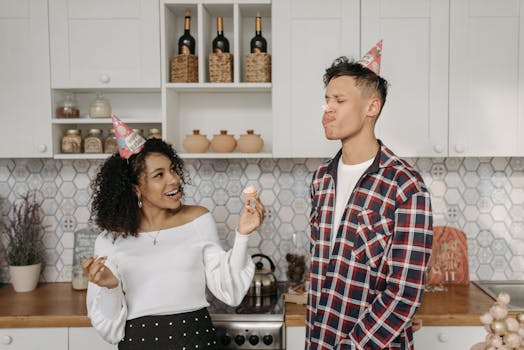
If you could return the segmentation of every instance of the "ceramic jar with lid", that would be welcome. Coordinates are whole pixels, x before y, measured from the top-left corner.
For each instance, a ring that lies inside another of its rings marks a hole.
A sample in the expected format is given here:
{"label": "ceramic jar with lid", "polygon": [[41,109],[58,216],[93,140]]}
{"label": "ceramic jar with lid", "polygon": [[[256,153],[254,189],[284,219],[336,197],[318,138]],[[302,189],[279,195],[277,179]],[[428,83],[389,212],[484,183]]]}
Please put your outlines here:
{"label": "ceramic jar with lid", "polygon": [[220,130],[220,134],[214,136],[211,142],[211,148],[213,152],[222,153],[228,153],[233,152],[237,144],[235,139],[232,135],[227,133],[227,130]]}
{"label": "ceramic jar with lid", "polygon": [[87,136],[85,137],[84,142],[84,152],[87,153],[103,153],[102,129],[90,129]]}
{"label": "ceramic jar with lid", "polygon": [[82,142],[81,131],[77,129],[69,129],[65,131],[63,136],[61,140],[61,149],[62,153],[81,153],[82,149]]}
{"label": "ceramic jar with lid", "polygon": [[250,129],[244,134],[240,135],[238,142],[238,148],[240,152],[247,153],[257,153],[261,151],[263,147],[264,143],[263,139],[261,138],[259,134],[254,134],[254,131]]}
{"label": "ceramic jar with lid", "polygon": [[69,93],[65,95],[64,100],[60,101],[56,109],[56,114],[57,118],[79,118],[80,114],[78,103],[73,93]]}
{"label": "ceramic jar with lid", "polygon": [[89,116],[92,118],[109,118],[112,112],[112,108],[108,100],[104,97],[102,93],[97,92],[95,98],[90,105],[90,109]]}
{"label": "ceramic jar with lid", "polygon": [[190,153],[203,153],[207,151],[209,147],[210,142],[205,135],[200,134],[200,130],[194,129],[192,134],[186,135],[186,136],[183,142],[183,146],[186,151]]}

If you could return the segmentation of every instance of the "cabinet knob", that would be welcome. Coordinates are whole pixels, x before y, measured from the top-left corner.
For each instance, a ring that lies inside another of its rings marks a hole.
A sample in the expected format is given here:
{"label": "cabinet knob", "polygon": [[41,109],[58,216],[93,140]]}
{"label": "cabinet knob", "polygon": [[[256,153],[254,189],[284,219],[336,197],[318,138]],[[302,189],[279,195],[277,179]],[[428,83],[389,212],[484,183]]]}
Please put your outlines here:
{"label": "cabinet knob", "polygon": [[38,147],[38,151],[41,153],[45,153],[47,149],[47,146],[44,144],[40,144]]}
{"label": "cabinet knob", "polygon": [[6,345],[8,345],[12,343],[13,339],[11,336],[7,335],[3,335],[1,338],[1,344]]}
{"label": "cabinet knob", "polygon": [[434,148],[433,146],[435,152],[438,153],[442,153],[444,151],[444,147],[440,144],[436,144],[435,146],[434,144]]}
{"label": "cabinet knob", "polygon": [[443,343],[447,343],[449,339],[449,336],[447,334],[443,333],[439,333],[437,337],[439,342]]}
{"label": "cabinet knob", "polygon": [[105,74],[101,74],[99,77],[99,81],[104,84],[106,84],[110,82],[110,80],[111,80],[109,75]]}
{"label": "cabinet knob", "polygon": [[458,153],[463,153],[464,151],[464,146],[461,144],[456,144],[455,147],[455,151]]}

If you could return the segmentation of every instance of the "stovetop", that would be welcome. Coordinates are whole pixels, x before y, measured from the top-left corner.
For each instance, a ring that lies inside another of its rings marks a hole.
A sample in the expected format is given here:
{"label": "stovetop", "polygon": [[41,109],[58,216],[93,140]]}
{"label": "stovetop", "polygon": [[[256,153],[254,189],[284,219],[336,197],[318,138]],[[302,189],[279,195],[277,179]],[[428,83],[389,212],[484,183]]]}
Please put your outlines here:
{"label": "stovetop", "polygon": [[212,319],[215,321],[284,321],[284,295],[287,285],[284,281],[277,284],[277,295],[261,297],[257,297],[245,296],[241,304],[235,307],[227,305],[216,298],[208,290],[206,294],[210,305],[208,309]]}

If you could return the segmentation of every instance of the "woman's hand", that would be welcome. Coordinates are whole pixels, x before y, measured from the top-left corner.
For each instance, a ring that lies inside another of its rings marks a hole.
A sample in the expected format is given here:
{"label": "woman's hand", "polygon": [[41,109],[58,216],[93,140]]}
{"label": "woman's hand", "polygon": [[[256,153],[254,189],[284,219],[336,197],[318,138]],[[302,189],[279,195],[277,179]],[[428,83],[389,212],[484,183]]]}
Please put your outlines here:
{"label": "woman's hand", "polygon": [[263,205],[257,195],[247,197],[244,203],[240,216],[238,228],[238,232],[245,235],[249,234],[261,225],[264,219],[265,215],[265,209]]}
{"label": "woman's hand", "polygon": [[84,274],[88,277],[89,281],[98,285],[102,287],[106,287],[110,289],[117,287],[119,285],[119,281],[110,270],[104,264],[108,257],[90,257],[82,260],[82,267]]}

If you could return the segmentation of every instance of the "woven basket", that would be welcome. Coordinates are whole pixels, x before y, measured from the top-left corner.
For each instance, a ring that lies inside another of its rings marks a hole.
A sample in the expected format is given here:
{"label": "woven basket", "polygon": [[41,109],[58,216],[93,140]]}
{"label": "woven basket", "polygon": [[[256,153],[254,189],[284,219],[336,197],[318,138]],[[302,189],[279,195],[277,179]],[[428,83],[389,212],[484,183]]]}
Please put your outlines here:
{"label": "woven basket", "polygon": [[226,82],[233,82],[233,55],[229,53],[211,53],[209,56],[209,81],[221,83]]}
{"label": "woven basket", "polygon": [[198,57],[194,55],[188,54],[178,54],[173,57],[171,61],[171,82],[198,82]]}
{"label": "woven basket", "polygon": [[246,82],[271,82],[271,55],[267,53],[248,53],[246,56]]}

